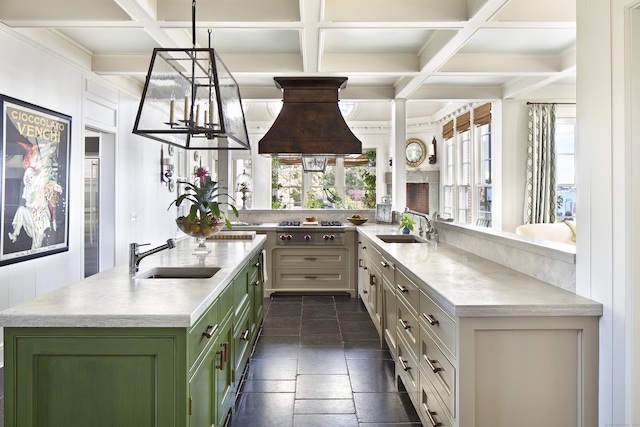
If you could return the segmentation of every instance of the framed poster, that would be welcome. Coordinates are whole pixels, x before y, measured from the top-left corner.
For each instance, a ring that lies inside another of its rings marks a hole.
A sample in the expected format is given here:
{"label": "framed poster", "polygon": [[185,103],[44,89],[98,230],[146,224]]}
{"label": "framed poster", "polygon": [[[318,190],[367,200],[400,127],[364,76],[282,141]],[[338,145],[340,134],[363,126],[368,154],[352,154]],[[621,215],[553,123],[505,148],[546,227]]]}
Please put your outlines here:
{"label": "framed poster", "polygon": [[0,160],[0,265],[10,264],[68,250],[69,215],[68,210],[69,178],[69,162],[71,130],[71,117],[0,94]]}

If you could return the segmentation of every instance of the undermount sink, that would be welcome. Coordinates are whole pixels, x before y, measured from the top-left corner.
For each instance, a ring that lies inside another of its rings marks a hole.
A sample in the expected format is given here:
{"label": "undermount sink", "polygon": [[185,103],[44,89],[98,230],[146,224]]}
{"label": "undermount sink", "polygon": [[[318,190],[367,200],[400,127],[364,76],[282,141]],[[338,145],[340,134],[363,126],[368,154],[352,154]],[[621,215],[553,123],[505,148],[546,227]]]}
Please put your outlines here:
{"label": "undermount sink", "polygon": [[428,243],[429,241],[414,235],[408,234],[392,234],[388,235],[376,235],[376,237],[386,243]]}
{"label": "undermount sink", "polygon": [[211,277],[221,269],[218,267],[156,267],[141,273],[140,273],[135,276],[136,279],[205,279]]}

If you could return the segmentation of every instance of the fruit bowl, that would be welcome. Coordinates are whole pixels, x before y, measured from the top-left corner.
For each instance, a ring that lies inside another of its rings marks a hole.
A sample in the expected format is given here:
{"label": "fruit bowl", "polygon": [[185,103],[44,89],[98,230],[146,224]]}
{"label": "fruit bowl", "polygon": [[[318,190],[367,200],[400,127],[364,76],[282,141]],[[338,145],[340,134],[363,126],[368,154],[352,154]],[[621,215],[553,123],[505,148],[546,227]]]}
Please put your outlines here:
{"label": "fruit bowl", "polygon": [[368,218],[356,218],[350,217],[349,216],[348,221],[355,225],[361,225],[368,221]]}
{"label": "fruit bowl", "polygon": [[198,241],[198,245],[194,250],[193,254],[208,254],[210,250],[205,243],[206,238],[218,233],[225,225],[224,221],[201,226],[199,219],[191,223],[186,217],[177,217],[176,222],[179,229],[187,235],[196,238]]}

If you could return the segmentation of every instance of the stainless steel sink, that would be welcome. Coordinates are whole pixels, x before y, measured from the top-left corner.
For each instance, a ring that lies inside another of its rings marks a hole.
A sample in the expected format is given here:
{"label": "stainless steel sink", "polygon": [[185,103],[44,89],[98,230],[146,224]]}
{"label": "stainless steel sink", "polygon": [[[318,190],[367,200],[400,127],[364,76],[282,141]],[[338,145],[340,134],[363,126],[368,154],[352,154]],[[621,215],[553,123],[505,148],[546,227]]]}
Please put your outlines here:
{"label": "stainless steel sink", "polygon": [[376,235],[376,237],[386,243],[429,243],[429,241],[414,235],[408,234],[392,234],[388,235]]}
{"label": "stainless steel sink", "polygon": [[218,267],[156,267],[140,273],[135,276],[136,279],[205,279],[211,277],[221,269]]}

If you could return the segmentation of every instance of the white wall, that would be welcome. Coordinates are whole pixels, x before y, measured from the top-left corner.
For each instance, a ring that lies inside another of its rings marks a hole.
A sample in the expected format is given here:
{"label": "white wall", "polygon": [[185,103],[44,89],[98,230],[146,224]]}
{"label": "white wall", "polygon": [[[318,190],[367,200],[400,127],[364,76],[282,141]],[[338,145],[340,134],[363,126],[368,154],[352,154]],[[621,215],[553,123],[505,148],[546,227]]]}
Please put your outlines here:
{"label": "white wall", "polygon": [[[0,311],[81,279],[83,275],[83,177],[84,129],[85,125],[115,133],[116,159],[112,173],[115,183],[116,219],[111,228],[115,229],[115,258],[117,264],[127,262],[128,243],[135,242],[157,244],[176,234],[177,229],[173,222],[174,212],[166,210],[176,193],[170,193],[160,183],[160,143],[131,134],[138,103],[136,97],[119,90],[110,83],[84,69],[81,56],[69,55],[70,59],[52,54],[51,50],[38,46],[6,27],[0,27],[0,93],[71,116],[72,126],[69,173],[70,187],[68,197],[69,225],[69,251],[0,267]],[[137,222],[131,222],[129,216],[131,212],[137,213]],[[109,124],[109,110],[114,114]]]}
{"label": "white wall", "polygon": [[603,303],[603,316],[600,322],[599,425],[637,425],[640,421],[640,409],[638,405],[638,383],[633,381],[640,362],[633,343],[634,329],[637,325],[638,300],[634,298],[638,290],[637,265],[634,269],[634,251],[640,238],[637,226],[640,191],[637,172],[640,157],[637,150],[638,135],[631,132],[632,124],[637,122],[633,114],[638,114],[638,67],[632,67],[632,59],[638,55],[638,46],[631,44],[631,30],[639,25],[638,16],[632,21],[631,8],[639,6],[636,0],[582,0],[577,2],[577,123],[578,135],[577,168],[578,204],[580,208],[580,237],[577,242],[577,293]]}

